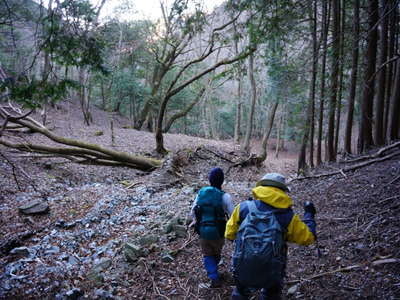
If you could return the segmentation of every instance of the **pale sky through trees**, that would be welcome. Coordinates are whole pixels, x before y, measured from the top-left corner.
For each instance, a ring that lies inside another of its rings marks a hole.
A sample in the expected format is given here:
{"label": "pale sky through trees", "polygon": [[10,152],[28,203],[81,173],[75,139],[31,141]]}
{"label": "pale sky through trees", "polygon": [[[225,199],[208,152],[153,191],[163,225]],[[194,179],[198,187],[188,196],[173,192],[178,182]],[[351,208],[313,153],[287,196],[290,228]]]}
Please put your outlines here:
{"label": "pale sky through trees", "polygon": [[[120,7],[118,13],[119,17],[126,20],[135,19],[143,19],[143,18],[155,20],[161,17],[160,1],[167,4],[168,7],[174,0],[108,0],[105,5],[101,13],[101,18],[105,18],[113,16],[116,12],[116,8]],[[200,2],[202,2],[205,8],[205,10],[210,12],[215,7],[220,5],[225,0],[204,0]],[[101,1],[99,0],[90,0],[96,5]],[[194,2],[193,0],[188,2]]]}

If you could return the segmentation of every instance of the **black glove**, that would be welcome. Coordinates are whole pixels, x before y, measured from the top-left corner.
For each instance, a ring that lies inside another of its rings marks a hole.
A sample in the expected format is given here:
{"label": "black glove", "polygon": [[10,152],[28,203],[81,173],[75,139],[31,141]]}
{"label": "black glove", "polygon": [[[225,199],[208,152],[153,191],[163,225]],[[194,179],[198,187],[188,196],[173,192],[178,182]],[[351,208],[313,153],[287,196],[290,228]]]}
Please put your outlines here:
{"label": "black glove", "polygon": [[313,203],[309,201],[306,201],[304,204],[304,210],[306,213],[310,213],[314,216],[316,213],[316,209]]}

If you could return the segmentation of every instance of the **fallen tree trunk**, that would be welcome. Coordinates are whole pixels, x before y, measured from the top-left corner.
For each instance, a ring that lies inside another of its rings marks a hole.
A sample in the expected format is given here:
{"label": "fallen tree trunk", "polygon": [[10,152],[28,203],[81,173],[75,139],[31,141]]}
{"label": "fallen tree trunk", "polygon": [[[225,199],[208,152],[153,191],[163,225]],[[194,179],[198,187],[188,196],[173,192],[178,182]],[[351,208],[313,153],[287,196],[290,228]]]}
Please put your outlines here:
{"label": "fallen tree trunk", "polygon": [[31,118],[26,118],[20,119],[12,117],[10,119],[10,114],[2,108],[0,108],[0,113],[4,118],[8,118],[10,123],[17,124],[30,129],[33,132],[42,134],[52,141],[70,147],[57,147],[28,143],[13,143],[7,140],[3,136],[0,140],[0,144],[12,148],[27,152],[34,152],[44,154],[54,154],[65,157],[70,157],[72,161],[84,164],[90,164],[114,166],[124,166],[146,171],[150,171],[161,166],[162,161],[155,159],[133,155],[125,152],[117,151],[103,147],[99,145],[59,136],[53,133],[43,126]]}

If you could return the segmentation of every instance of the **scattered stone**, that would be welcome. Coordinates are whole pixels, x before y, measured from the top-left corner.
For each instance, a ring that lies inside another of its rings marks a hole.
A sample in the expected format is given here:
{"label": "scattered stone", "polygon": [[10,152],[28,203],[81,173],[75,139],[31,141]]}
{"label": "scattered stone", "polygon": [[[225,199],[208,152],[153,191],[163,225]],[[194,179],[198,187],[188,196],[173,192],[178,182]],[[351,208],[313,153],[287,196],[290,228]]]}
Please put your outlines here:
{"label": "scattered stone", "polygon": [[158,242],[159,241],[159,237],[157,235],[153,235],[149,234],[151,235],[145,235],[139,238],[138,242],[141,246],[146,247],[147,247]]}
{"label": "scattered stone", "polygon": [[163,253],[161,257],[162,262],[169,263],[174,261],[174,258],[168,253]]}
{"label": "scattered stone", "polygon": [[97,289],[94,293],[96,297],[96,299],[106,300],[110,300],[115,299],[113,295],[108,291],[101,289]]}
{"label": "scattered stone", "polygon": [[19,207],[19,211],[24,214],[30,215],[31,214],[44,214],[48,212],[49,210],[49,206],[46,202],[35,200]]}
{"label": "scattered stone", "polygon": [[94,135],[95,136],[101,136],[105,133],[103,131],[99,130],[95,132]]}
{"label": "scattered stone", "polygon": [[72,265],[76,265],[77,264],[80,262],[75,256],[68,256],[68,263]]}
{"label": "scattered stone", "polygon": [[60,248],[57,246],[52,246],[50,247],[45,250],[45,254],[50,255],[54,254],[58,254],[60,252]]}
{"label": "scattered stone", "polygon": [[63,220],[60,220],[55,223],[56,226],[61,228],[68,229],[72,228],[76,226],[76,222],[73,222],[67,223]]}
{"label": "scattered stone", "polygon": [[287,293],[288,295],[292,295],[296,294],[297,290],[298,292],[299,286],[298,284],[297,284],[293,286],[288,289]]}
{"label": "scattered stone", "polygon": [[10,254],[22,256],[27,257],[30,255],[30,252],[28,247],[19,247],[12,249],[10,252]]}
{"label": "scattered stone", "polygon": [[182,225],[175,225],[174,227],[173,225],[173,230],[178,238],[182,238],[186,237],[187,233],[186,227]]}
{"label": "scattered stone", "polygon": [[94,263],[93,269],[100,270],[98,271],[103,271],[107,269],[111,266],[112,262],[113,261],[109,258],[104,258]]}
{"label": "scattered stone", "polygon": [[88,279],[98,284],[101,284],[104,280],[104,276],[101,274],[96,270],[92,269],[87,275]]}
{"label": "scattered stone", "polygon": [[139,258],[147,255],[148,250],[146,249],[144,249],[134,244],[130,243],[125,243],[124,248],[124,255],[128,262],[136,262]]}
{"label": "scattered stone", "polygon": [[70,290],[65,293],[66,299],[71,300],[76,300],[80,297],[84,295],[84,293],[78,288],[74,288]]}

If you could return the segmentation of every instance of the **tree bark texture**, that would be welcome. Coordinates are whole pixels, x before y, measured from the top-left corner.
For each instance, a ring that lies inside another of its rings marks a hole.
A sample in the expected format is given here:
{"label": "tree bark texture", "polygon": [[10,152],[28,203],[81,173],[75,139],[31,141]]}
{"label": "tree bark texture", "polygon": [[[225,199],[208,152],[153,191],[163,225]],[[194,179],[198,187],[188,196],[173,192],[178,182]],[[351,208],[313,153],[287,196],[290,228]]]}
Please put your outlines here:
{"label": "tree bark texture", "polygon": [[312,38],[313,52],[313,61],[311,73],[311,77],[309,93],[308,106],[307,108],[305,125],[303,131],[303,136],[298,161],[298,172],[305,169],[307,167],[306,160],[306,150],[308,141],[310,136],[310,167],[313,167],[313,142],[311,142],[311,139],[313,139],[314,132],[314,128],[313,124],[314,120],[315,94],[315,89],[317,70],[318,57],[317,40],[317,6],[316,1],[312,1],[311,16],[312,16],[311,27]]}
{"label": "tree bark texture", "polygon": [[379,19],[378,4],[378,0],[369,0],[368,10],[369,16],[369,32],[367,42],[366,63],[366,67],[364,81],[364,87],[361,108],[361,115],[359,151],[361,153],[369,149],[373,144],[372,132],[373,110],[373,105],[375,81],[375,76],[374,76],[376,67],[377,47],[378,31],[377,26],[375,26]]}
{"label": "tree bark texture", "polygon": [[335,113],[337,101],[338,82],[339,68],[340,37],[339,33],[340,21],[340,0],[333,0],[333,29],[332,38],[333,40],[332,45],[333,49],[332,58],[332,64],[331,87],[331,93],[329,109],[328,124],[327,147],[327,157],[328,161],[336,161],[336,154],[334,150],[334,141],[335,119]]}
{"label": "tree bark texture", "polygon": [[339,136],[340,132],[341,120],[342,96],[343,92],[343,77],[345,57],[344,46],[345,16],[345,1],[343,0],[341,4],[341,20],[340,33],[340,37],[339,72],[339,86],[337,102],[336,111],[336,125],[335,136],[334,153],[338,153]]}
{"label": "tree bark texture", "polygon": [[259,165],[266,160],[267,156],[267,151],[268,141],[272,130],[276,112],[279,102],[278,98],[273,104],[272,106],[268,117],[264,135],[263,136],[260,152],[260,154],[257,158],[257,162]]}
{"label": "tree bark texture", "polygon": [[387,73],[387,67],[383,64],[387,61],[388,55],[388,31],[389,17],[387,13],[389,8],[389,0],[381,0],[381,9],[382,13],[380,31],[380,35],[379,46],[380,50],[379,59],[379,65],[381,65],[379,73],[378,72],[377,94],[375,106],[375,114],[374,141],[376,145],[383,145],[385,141],[384,122],[385,93]]}
{"label": "tree bark texture", "polygon": [[393,89],[390,101],[390,115],[388,129],[388,134],[390,141],[393,141],[399,138],[400,107],[400,59],[397,59],[396,64],[396,69],[395,78],[393,86]]}
{"label": "tree bark texture", "polygon": [[359,42],[360,29],[359,18],[360,0],[354,0],[353,11],[353,31],[352,54],[352,59],[351,78],[348,105],[346,124],[345,135],[344,148],[346,153],[352,153],[351,145],[354,113],[354,108],[356,95],[357,81],[358,72]]}
{"label": "tree bark texture", "polygon": [[242,145],[242,150],[248,153],[250,152],[250,141],[252,132],[254,115],[256,99],[257,98],[256,91],[256,85],[254,77],[254,56],[252,53],[249,57],[248,66],[249,74],[249,78],[251,89],[251,101],[250,106],[247,123],[246,132],[243,144]]}
{"label": "tree bark texture", "polygon": [[[396,37],[397,25],[396,27],[397,21],[397,10],[395,6],[395,1],[391,0],[391,5],[390,9],[391,11],[389,17],[389,32],[388,51],[389,59],[393,59],[395,55]],[[384,127],[385,135],[388,140],[388,132],[387,130],[389,121],[390,99],[391,99],[392,85],[394,77],[395,68],[395,64],[391,63],[388,67],[386,92],[385,99]]]}
{"label": "tree bark texture", "polygon": [[324,0],[323,2],[322,19],[322,23],[321,38],[323,46],[321,73],[320,80],[321,84],[320,93],[320,100],[319,111],[318,124],[317,143],[317,147],[316,162],[319,166],[322,162],[322,146],[323,124],[324,114],[325,92],[325,79],[326,69],[327,47],[327,39],[329,26],[330,14],[330,1],[328,4],[328,0]]}

